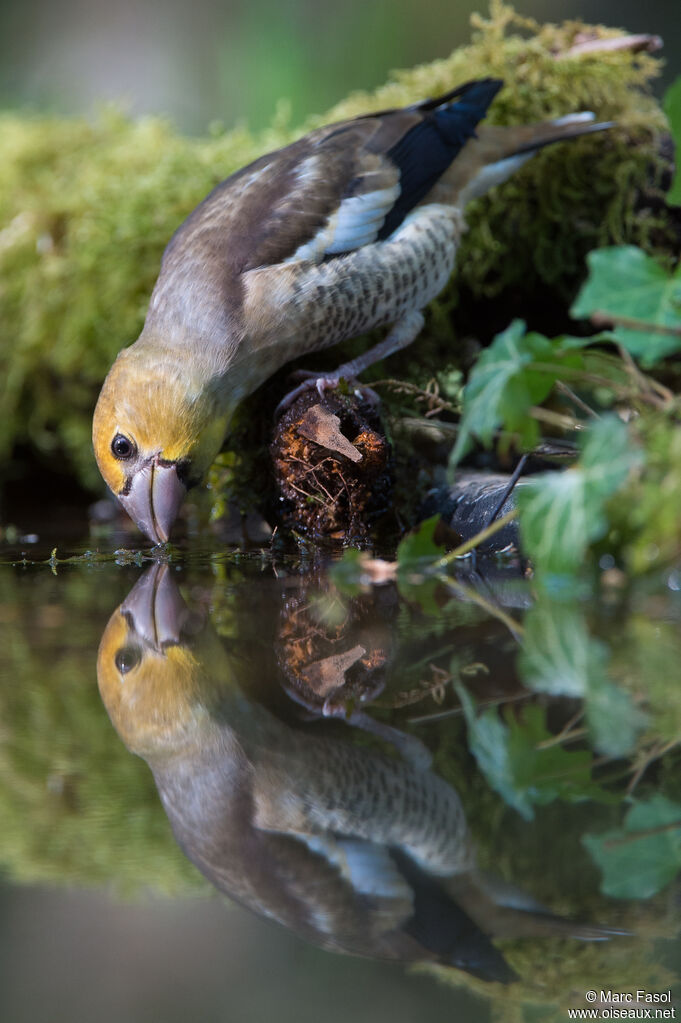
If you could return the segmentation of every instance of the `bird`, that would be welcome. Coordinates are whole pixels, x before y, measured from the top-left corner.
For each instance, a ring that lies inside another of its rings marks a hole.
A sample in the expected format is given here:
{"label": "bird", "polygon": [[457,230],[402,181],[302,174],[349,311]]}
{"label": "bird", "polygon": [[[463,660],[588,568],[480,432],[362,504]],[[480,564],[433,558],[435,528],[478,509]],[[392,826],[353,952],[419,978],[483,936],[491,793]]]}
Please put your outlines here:
{"label": "bird", "polygon": [[175,837],[183,852],[219,891],[327,951],[398,962],[426,962],[462,970],[487,982],[510,983],[518,978],[492,938],[561,936],[601,941],[623,932],[557,917],[524,893],[485,875],[476,867],[474,846],[459,793],[425,763],[329,735],[293,727],[252,695],[248,661],[238,647],[223,645],[209,619],[186,605],[168,564],[155,563],[140,578],[109,620],[100,643],[97,661],[98,687],[111,721],[127,748],[147,761]]}
{"label": "bird", "polygon": [[353,380],[370,364],[414,342],[424,322],[423,309],[446,286],[454,267],[457,248],[465,228],[463,211],[467,203],[502,182],[543,146],[612,127],[586,111],[531,125],[504,126],[480,125],[503,81],[487,78],[465,83],[436,98],[327,125],[274,152],[266,154],[217,185],[178,228],[166,247],[140,338],[119,353],[102,386],[93,417],[93,448],[102,477],[142,532],[155,544],[167,542],[188,488],[200,483],[223,445],[234,412],[241,401],[290,360],[326,348],[380,326],[389,327],[385,339],[317,383],[321,391],[344,378]]}

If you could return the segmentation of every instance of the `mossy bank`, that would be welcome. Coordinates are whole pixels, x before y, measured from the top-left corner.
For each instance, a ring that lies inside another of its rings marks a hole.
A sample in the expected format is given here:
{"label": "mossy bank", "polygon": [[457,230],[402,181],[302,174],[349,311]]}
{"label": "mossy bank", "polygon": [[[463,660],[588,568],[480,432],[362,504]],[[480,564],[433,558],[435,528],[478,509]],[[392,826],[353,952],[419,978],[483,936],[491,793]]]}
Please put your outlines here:
{"label": "mossy bank", "polygon": [[468,79],[488,75],[502,76],[506,84],[490,111],[492,123],[532,121],[586,108],[618,124],[611,133],[545,152],[503,188],[470,209],[468,231],[452,287],[439,298],[416,354],[426,373],[435,354],[457,365],[455,338],[450,312],[459,294],[474,302],[512,287],[520,296],[545,291],[569,299],[582,275],[585,252],[600,244],[629,241],[659,253],[673,244],[660,200],[665,165],[660,155],[665,119],[650,90],[661,63],[654,55],[623,50],[572,54],[573,43],[585,37],[607,38],[618,31],[572,23],[542,26],[516,16],[511,8],[495,2],[490,19],[475,18],[471,43],[446,59],[395,74],[390,82],[372,94],[358,93],[297,129],[277,121],[258,137],[241,128],[199,139],[183,138],[163,119],[130,120],[117,111],[103,111],[95,120],[59,119],[8,112],[0,116],[0,387],[0,447],[4,460],[19,448],[31,458],[55,460],[82,485],[96,492],[101,487],[89,444],[91,414],[101,382],[117,352],[137,338],[165,245],[177,226],[216,183],[263,152],[286,144],[313,125],[434,95]]}

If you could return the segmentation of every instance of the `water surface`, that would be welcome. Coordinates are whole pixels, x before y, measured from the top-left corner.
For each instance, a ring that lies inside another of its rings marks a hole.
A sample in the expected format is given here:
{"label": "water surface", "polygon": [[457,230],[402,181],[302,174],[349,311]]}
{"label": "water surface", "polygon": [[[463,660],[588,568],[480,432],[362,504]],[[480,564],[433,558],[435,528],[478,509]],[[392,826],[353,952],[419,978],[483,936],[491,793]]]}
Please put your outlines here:
{"label": "water surface", "polygon": [[679,891],[675,873],[681,838],[679,754],[680,576],[671,571],[631,591],[608,565],[595,591],[559,601],[538,597],[518,561],[463,562],[448,582],[421,584],[415,574],[378,586],[330,566],[317,552],[117,552],[113,543],[57,551],[20,539],[3,550],[0,568],[0,864],[3,872],[0,977],[0,1013],[4,1019],[269,1019],[367,1019],[559,1020],[584,1003],[586,989],[679,991]]}

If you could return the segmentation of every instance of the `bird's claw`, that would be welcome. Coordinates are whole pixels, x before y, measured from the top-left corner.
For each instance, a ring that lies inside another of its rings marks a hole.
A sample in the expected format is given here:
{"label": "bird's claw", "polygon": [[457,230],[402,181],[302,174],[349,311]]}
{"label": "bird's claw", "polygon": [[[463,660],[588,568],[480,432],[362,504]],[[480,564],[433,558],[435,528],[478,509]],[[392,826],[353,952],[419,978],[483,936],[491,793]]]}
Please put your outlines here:
{"label": "bird's claw", "polygon": [[286,411],[304,394],[315,389],[323,400],[325,391],[335,389],[338,385],[340,381],[341,377],[330,377],[320,376],[314,373],[309,373],[308,378],[287,393],[277,406],[275,410],[275,416],[278,418]]}
{"label": "bird's claw", "polygon": [[354,380],[346,378],[342,374],[329,376],[321,376],[310,372],[305,380],[285,395],[275,409],[275,416],[279,417],[293,405],[301,395],[315,389],[322,400],[325,396],[325,392],[337,389],[343,380],[349,385],[349,391],[359,398],[369,402],[374,405],[380,405],[380,399],[378,395],[373,389]]}
{"label": "bird's claw", "polygon": [[380,405],[380,399],[377,393],[369,387],[361,384],[354,379],[345,377],[342,373],[324,376],[310,371],[301,370],[296,373],[297,378],[304,374],[305,378],[300,384],[285,395],[275,409],[275,417],[279,417],[286,411],[304,394],[315,389],[323,401],[325,397],[325,392],[337,389],[343,380],[348,384],[350,392],[374,405]]}

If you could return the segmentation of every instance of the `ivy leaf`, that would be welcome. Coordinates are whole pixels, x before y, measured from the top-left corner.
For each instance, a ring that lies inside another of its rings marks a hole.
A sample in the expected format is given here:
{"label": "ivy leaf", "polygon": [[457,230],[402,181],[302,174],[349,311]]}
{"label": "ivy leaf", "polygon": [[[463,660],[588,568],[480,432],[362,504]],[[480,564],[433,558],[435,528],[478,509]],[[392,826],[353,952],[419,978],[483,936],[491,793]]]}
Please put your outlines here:
{"label": "ivy leaf", "polygon": [[575,572],[581,564],[588,544],[602,537],[608,528],[604,511],[605,503],[625,482],[632,468],[639,460],[639,453],[631,450],[628,429],[615,415],[597,420],[582,436],[582,452],[578,464],[564,471],[547,473],[533,477],[517,494],[523,546],[533,562],[537,573],[568,574]]}
{"label": "ivy leaf", "polygon": [[400,594],[403,598],[419,605],[423,613],[431,615],[440,615],[441,609],[436,598],[436,592],[440,584],[438,580],[424,575],[424,571],[431,567],[436,559],[443,555],[444,549],[435,542],[434,534],[441,517],[438,514],[421,523],[419,527],[401,541],[396,551],[397,565],[397,581]]}
{"label": "ivy leaf", "polygon": [[437,544],[434,539],[435,531],[440,520],[440,515],[435,515],[425,520],[402,540],[398,546],[396,556],[398,567],[398,573],[415,571],[422,568],[443,554],[443,547]]}
{"label": "ivy leaf", "polygon": [[357,596],[362,592],[364,571],[363,566],[363,551],[353,548],[348,548],[343,553],[342,557],[330,567],[329,575],[334,585],[343,593],[348,596]]}
{"label": "ivy leaf", "polygon": [[[482,352],[464,389],[463,410],[459,433],[451,458],[452,464],[456,464],[467,449],[472,435],[488,446],[496,430],[502,426],[509,431],[518,433],[524,446],[531,447],[538,439],[538,424],[528,414],[531,407],[542,402],[549,394],[561,373],[554,367],[562,352],[560,341],[552,341],[537,333],[526,333],[526,324],[520,320],[514,320],[506,330],[496,336],[489,348]],[[581,356],[573,351],[564,361],[565,366],[578,366],[581,362]],[[537,368],[542,363],[547,364],[546,369]]]}
{"label": "ivy leaf", "polygon": [[668,203],[675,205],[681,205],[681,168],[679,164],[678,155],[681,151],[681,76],[668,88],[663,99],[664,111],[670,123],[671,132],[675,142],[677,157],[675,175],[669,192],[666,197]]}
{"label": "ivy leaf", "polygon": [[632,751],[639,733],[646,723],[646,718],[635,704],[630,694],[612,682],[608,676],[609,649],[603,643],[589,635],[584,615],[576,605],[549,599],[545,591],[540,591],[538,602],[527,615],[524,624],[523,646],[519,658],[519,669],[525,685],[534,691],[584,699],[585,718],[593,746],[598,752],[612,756],[624,756]]}
{"label": "ivy leaf", "polygon": [[[625,245],[604,248],[590,252],[587,257],[590,273],[570,311],[574,318],[589,318],[595,313],[610,314],[617,318],[628,318],[652,325],[675,328],[681,327],[681,264],[672,275],[641,249],[635,246]],[[639,358],[644,366],[651,366],[666,356],[681,349],[681,337],[627,326],[616,325],[612,331],[613,336],[633,355]]]}
{"label": "ivy leaf", "polygon": [[534,691],[563,696],[583,698],[588,691],[590,683],[596,680],[605,680],[608,657],[607,647],[589,636],[583,613],[577,606],[549,599],[541,590],[538,601],[525,617],[523,643],[519,659],[521,676],[526,686]]}
{"label": "ivy leaf", "polygon": [[632,753],[638,736],[645,726],[648,719],[636,706],[630,693],[611,681],[603,678],[595,678],[590,680],[585,702],[585,714],[593,746],[601,753],[616,757],[622,757]]}
{"label": "ivy leaf", "polygon": [[623,827],[600,834],[585,834],[581,840],[602,872],[601,892],[606,895],[619,898],[647,898],[659,891],[672,880],[681,869],[681,806],[658,793],[648,800],[635,803],[626,816]]}
{"label": "ivy leaf", "polygon": [[534,818],[534,806],[547,804],[559,798],[572,803],[592,798],[607,803],[613,798],[591,779],[592,755],[589,751],[567,752],[559,746],[541,747],[542,743],[552,737],[545,724],[544,710],[535,706],[527,707],[520,721],[510,716],[505,723],[495,710],[488,710],[477,716],[471,697],[463,686],[456,685],[457,691],[468,727],[470,749],[491,786],[499,793],[507,804],[517,810],[525,820]]}

